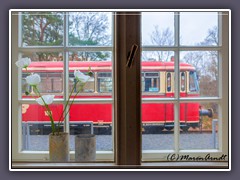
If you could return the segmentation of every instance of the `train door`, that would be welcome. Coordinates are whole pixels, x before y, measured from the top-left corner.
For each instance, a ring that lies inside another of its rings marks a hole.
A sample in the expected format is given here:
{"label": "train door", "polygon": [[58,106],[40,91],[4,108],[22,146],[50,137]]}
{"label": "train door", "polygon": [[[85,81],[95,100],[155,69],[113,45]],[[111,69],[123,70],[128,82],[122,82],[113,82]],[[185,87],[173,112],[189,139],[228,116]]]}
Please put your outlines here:
{"label": "train door", "polygon": [[[199,103],[195,103],[194,102],[190,103],[186,103],[185,108],[185,119],[188,125],[188,126],[187,130],[190,126],[195,127],[199,122]],[[187,83],[186,96],[189,97],[198,97],[199,95],[199,87],[198,82],[197,75],[195,71],[188,71],[187,73],[186,71],[187,79]]]}
{"label": "train door", "polygon": [[[181,103],[180,106],[180,127],[183,131],[187,131],[189,127],[188,128],[187,119],[187,113],[188,107],[187,103]],[[187,93],[186,92],[187,90],[186,85],[187,75],[186,77],[186,72],[180,72],[180,97],[186,97]]]}
{"label": "train door", "polygon": [[[174,126],[174,105],[172,103],[169,103],[165,104],[165,129],[170,130],[172,130]],[[172,72],[166,72],[166,82],[165,80],[166,84],[166,97],[174,97],[174,85],[173,87],[174,81],[173,83],[174,79],[174,73]]]}

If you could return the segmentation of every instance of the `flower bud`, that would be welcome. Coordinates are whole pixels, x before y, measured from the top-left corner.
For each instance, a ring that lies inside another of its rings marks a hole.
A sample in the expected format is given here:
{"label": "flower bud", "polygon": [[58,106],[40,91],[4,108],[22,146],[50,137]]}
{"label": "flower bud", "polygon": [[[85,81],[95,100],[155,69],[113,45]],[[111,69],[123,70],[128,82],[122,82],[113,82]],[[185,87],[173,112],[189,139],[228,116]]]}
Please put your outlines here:
{"label": "flower bud", "polygon": [[17,67],[22,68],[26,68],[30,65],[31,61],[31,59],[29,58],[23,58],[19,60],[15,63],[17,66]]}

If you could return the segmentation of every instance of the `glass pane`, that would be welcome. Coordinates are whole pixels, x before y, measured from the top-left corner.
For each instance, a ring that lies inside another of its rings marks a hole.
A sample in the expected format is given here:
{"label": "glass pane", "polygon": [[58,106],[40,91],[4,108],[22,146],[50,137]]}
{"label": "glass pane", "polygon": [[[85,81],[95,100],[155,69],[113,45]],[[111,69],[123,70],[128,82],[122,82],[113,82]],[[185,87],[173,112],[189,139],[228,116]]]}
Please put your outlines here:
{"label": "glass pane", "polygon": [[[101,51],[102,52],[73,52],[69,53],[69,60],[70,58],[69,65],[69,92],[78,95],[74,98],[85,98],[83,97],[92,98],[108,98],[112,97],[113,90],[112,73],[112,54],[109,50],[105,52]],[[77,81],[76,77],[75,77],[74,73],[77,69],[78,70],[83,73],[86,77],[86,82]],[[82,56],[87,57],[88,61],[83,60]],[[89,72],[91,72],[91,76],[89,76]]]}
{"label": "glass pane", "polygon": [[23,47],[28,46],[59,46],[63,45],[63,13],[61,12],[25,12],[23,13],[22,14],[22,45]]}
{"label": "glass pane", "polygon": [[218,13],[216,12],[181,12],[180,15],[180,43],[181,45],[202,46],[217,46],[218,44]]}
{"label": "glass pane", "polygon": [[71,106],[70,115],[70,148],[71,150],[75,150],[74,139],[75,135],[80,134],[87,134],[91,133],[97,135],[96,138],[96,147],[97,151],[111,151],[113,150],[113,146],[112,141],[113,143],[112,128],[112,105],[110,104],[75,104]]}
{"label": "glass pane", "polygon": [[143,12],[142,15],[142,45],[146,45],[163,46],[173,46],[174,44],[174,13],[172,12]]}
{"label": "glass pane", "polygon": [[182,132],[181,131],[180,138],[180,149],[218,149],[218,127],[219,119],[218,104],[214,103],[204,103],[193,102],[189,103],[181,103],[180,108],[180,128]]}
{"label": "glass pane", "polygon": [[195,96],[208,97],[218,96],[219,95],[218,86],[218,78],[219,74],[218,69],[218,52],[216,51],[187,51],[183,52],[180,52],[180,61],[182,65],[182,68],[180,65],[180,69],[185,69],[183,68],[188,67],[189,71],[186,71],[186,76],[188,84],[187,85],[187,90],[186,92],[181,94],[181,96],[186,97],[191,97]]}
{"label": "glass pane", "polygon": [[[31,59],[31,63],[27,69],[28,70],[24,69],[22,71],[22,98],[34,98],[39,96],[40,95],[51,95],[49,94],[55,95],[55,98],[62,98],[63,96],[63,64],[62,53],[54,52],[37,52],[35,53],[27,53],[23,54],[23,57],[27,57]],[[36,76],[36,74],[40,76],[40,81],[38,85],[37,83],[37,91],[35,90],[33,86],[31,86],[27,83],[26,78],[29,77],[35,74]]]}
{"label": "glass pane", "polygon": [[69,52],[69,61],[112,61],[112,52],[110,51],[102,51],[96,52],[80,51],[76,51],[74,52]]}
{"label": "glass pane", "polygon": [[69,35],[68,39],[69,43],[69,46],[112,46],[112,26],[113,28],[112,21],[112,13],[110,12],[73,12],[69,13]]}
{"label": "glass pane", "polygon": [[142,106],[142,149],[145,150],[169,150],[174,148],[174,137],[173,133],[174,125],[174,105],[169,103],[168,104],[158,103],[143,103]]}
{"label": "glass pane", "polygon": [[142,98],[152,98],[157,97],[159,98],[174,97],[174,52],[170,51],[143,51],[142,54],[142,83],[141,81],[142,89]]}
{"label": "glass pane", "polygon": [[172,51],[142,51],[142,61],[153,61],[168,62],[174,61],[175,60],[171,58],[174,56],[174,52]]}
{"label": "glass pane", "polygon": [[[37,104],[22,104],[22,150],[31,151],[48,151],[49,144],[48,143],[48,135],[52,132],[51,127],[50,119],[44,106],[41,106]],[[57,104],[50,104],[49,107],[52,113],[55,124],[55,127],[57,127],[58,120],[61,118],[61,115],[63,111],[63,105]],[[61,132],[63,129],[63,125],[61,122],[60,127]]]}

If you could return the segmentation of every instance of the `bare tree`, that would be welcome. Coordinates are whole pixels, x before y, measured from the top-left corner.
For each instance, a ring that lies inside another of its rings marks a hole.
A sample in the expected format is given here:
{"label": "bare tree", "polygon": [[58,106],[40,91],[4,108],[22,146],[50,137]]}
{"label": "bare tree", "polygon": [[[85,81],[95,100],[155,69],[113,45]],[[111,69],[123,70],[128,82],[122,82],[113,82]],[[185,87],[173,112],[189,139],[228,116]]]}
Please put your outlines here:
{"label": "bare tree", "polygon": [[[162,46],[172,46],[174,43],[173,32],[168,28],[161,30],[157,24],[156,26],[155,24],[154,29],[151,34],[151,41],[153,45]],[[169,60],[172,55],[172,52],[168,51],[158,51],[153,53],[156,54],[158,62],[159,61],[165,61]]]}
{"label": "bare tree", "polygon": [[[192,52],[187,52],[181,60],[182,61],[188,63],[192,65],[196,68],[197,73],[199,77],[199,83],[201,96],[217,96],[218,94],[218,52],[216,51],[190,51]],[[218,28],[219,27],[215,26],[207,31],[209,32],[203,42],[201,42],[196,46],[214,46],[218,44]]]}
{"label": "bare tree", "polygon": [[218,28],[219,27],[215,26],[214,27],[208,30],[208,34],[206,38],[204,40],[203,44],[208,45],[218,45]]}

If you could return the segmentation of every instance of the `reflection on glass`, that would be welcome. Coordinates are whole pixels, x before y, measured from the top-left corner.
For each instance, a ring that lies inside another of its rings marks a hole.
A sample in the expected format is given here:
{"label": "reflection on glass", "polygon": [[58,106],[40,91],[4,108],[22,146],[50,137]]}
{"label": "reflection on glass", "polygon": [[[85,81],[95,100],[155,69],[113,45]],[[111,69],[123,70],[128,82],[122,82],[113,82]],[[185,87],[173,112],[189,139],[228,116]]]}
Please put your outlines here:
{"label": "reflection on glass", "polygon": [[193,69],[186,73],[186,76],[188,80],[187,88],[188,86],[187,92],[188,94],[197,95],[195,96],[209,97],[218,96],[218,64],[218,52],[216,51],[187,51],[183,52],[180,52],[180,62],[186,66],[191,66],[194,68]]}
{"label": "reflection on glass", "polygon": [[142,149],[145,150],[166,150],[173,149],[174,147],[174,138],[173,134],[174,122],[174,105],[172,104],[150,103],[143,103],[142,106]]}
{"label": "reflection on glass", "polygon": [[23,13],[22,14],[22,45],[23,47],[28,46],[59,46],[63,45],[63,13],[61,12],[25,12]]}
{"label": "reflection on glass", "polygon": [[[45,106],[41,106],[37,104],[22,104],[22,150],[31,151],[47,151],[48,149],[48,136],[51,132],[51,125],[49,117],[46,112]],[[48,106],[51,110],[56,125],[57,123],[60,118],[63,111],[63,105],[59,104],[52,104]],[[61,131],[63,131],[63,125],[61,125]]]}
{"label": "reflection on glass", "polygon": [[172,12],[143,12],[142,15],[142,27],[141,25],[142,31],[142,45],[146,45],[163,46],[173,46],[174,44],[174,13]]}
{"label": "reflection on glass", "polygon": [[192,102],[190,103],[181,103],[180,108],[180,120],[181,118],[180,128],[182,131],[180,135],[180,149],[217,149],[218,147],[218,124],[219,120],[218,113],[218,104],[214,103],[204,103]]}
{"label": "reflection on glass", "polygon": [[68,17],[69,17],[69,36],[68,38],[70,47],[71,46],[111,46],[112,44],[112,13],[110,12],[70,12]]}
{"label": "reflection on glass", "polygon": [[203,46],[214,46],[218,45],[218,13],[216,12],[181,12],[180,15],[180,44],[182,45]]}

